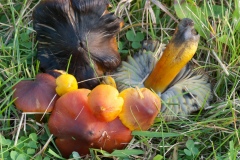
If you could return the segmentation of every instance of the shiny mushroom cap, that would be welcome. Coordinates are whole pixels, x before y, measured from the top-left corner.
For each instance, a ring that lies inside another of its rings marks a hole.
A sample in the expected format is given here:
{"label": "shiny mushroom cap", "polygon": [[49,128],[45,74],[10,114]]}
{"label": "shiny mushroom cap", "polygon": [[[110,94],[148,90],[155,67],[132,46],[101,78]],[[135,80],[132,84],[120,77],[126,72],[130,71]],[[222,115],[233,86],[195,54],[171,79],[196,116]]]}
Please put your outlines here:
{"label": "shiny mushroom cap", "polygon": [[[92,96],[96,96],[98,97],[97,93],[101,92],[101,87],[99,92],[97,87],[97,89],[91,96],[91,90],[85,89],[80,89],[69,92],[61,96],[56,103],[51,115],[48,123],[49,129],[52,134],[57,137],[56,142],[57,145],[64,157],[68,157],[74,151],[78,151],[81,155],[85,155],[89,153],[89,148],[96,148],[105,150],[111,152],[115,149],[122,149],[129,143],[132,138],[131,131],[125,126],[121,122],[118,117],[116,117],[110,121],[108,117],[106,119],[105,114],[100,113],[95,117],[96,113],[91,110],[89,103],[89,98],[94,101],[101,101],[92,103],[94,110],[99,105],[107,106],[102,102],[108,98],[114,98],[118,96],[116,95],[105,97],[101,99],[95,98],[90,97]],[[108,106],[104,109],[113,111]],[[107,89],[105,95],[109,94],[109,89]],[[109,99],[108,102],[113,102],[114,106],[114,100]],[[107,110],[106,113],[111,114]],[[107,103],[107,105],[113,105]],[[104,116],[102,118],[98,116]]]}
{"label": "shiny mushroom cap", "polygon": [[58,77],[56,79],[56,86],[57,84],[56,91],[59,96],[65,95],[64,94],[78,89],[78,84],[76,79],[73,75],[65,73],[62,74]]}
{"label": "shiny mushroom cap", "polygon": [[35,80],[31,81],[32,80],[25,80],[21,81],[18,83],[12,88],[16,91],[14,91],[13,98],[17,100],[14,101],[16,108],[24,112],[40,112],[42,113],[46,111],[47,112],[51,112],[54,106],[55,102],[58,97],[54,96],[56,95],[55,89],[56,87],[55,78],[48,74],[44,73],[41,73],[37,75]]}
{"label": "shiny mushroom cap", "polygon": [[106,121],[108,122],[113,120],[116,119],[119,114],[122,110],[122,107],[124,102],[123,98],[119,96],[119,93],[117,89],[112,86],[104,84],[100,84],[92,90],[88,96],[88,102],[90,110],[93,112],[94,116],[98,118],[100,120]]}
{"label": "shiny mushroom cap", "polygon": [[119,117],[123,124],[131,130],[133,131],[136,130],[148,130],[153,123],[160,110],[161,106],[161,101],[159,97],[154,93],[148,89],[146,88],[137,89],[131,88],[130,88],[123,90],[120,94],[120,95],[124,100],[123,108],[119,116]]}

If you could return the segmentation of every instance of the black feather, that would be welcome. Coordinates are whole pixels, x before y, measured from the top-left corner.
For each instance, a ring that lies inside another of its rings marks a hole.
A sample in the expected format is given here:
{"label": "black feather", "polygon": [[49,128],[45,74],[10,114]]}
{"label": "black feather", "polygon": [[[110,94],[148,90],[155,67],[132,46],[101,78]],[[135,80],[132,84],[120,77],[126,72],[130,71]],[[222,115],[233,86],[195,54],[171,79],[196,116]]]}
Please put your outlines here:
{"label": "black feather", "polygon": [[[104,71],[115,69],[120,63],[120,56],[117,50],[116,46],[114,46],[115,35],[119,32],[121,20],[111,13],[104,14],[109,4],[109,0],[43,0],[35,7],[33,14],[33,24],[36,31],[38,44],[37,51],[41,69],[45,72],[51,71],[52,69],[66,70],[71,56],[71,59],[68,73],[74,74],[78,81],[82,81],[90,78],[94,78],[101,75]],[[78,87],[90,88],[90,89],[96,86],[100,82],[96,79],[84,83],[80,83]],[[94,68],[97,64],[99,66]],[[95,71],[98,69],[102,71]]]}

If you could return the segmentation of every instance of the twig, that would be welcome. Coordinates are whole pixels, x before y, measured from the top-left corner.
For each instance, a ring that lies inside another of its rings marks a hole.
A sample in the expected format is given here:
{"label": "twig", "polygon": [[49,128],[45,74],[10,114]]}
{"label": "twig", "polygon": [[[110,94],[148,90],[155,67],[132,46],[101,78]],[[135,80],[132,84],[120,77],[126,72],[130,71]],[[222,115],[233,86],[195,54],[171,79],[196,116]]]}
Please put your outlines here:
{"label": "twig", "polygon": [[227,76],[229,76],[229,73],[226,67],[222,62],[217,55],[214,50],[211,50],[214,56],[220,65]]}
{"label": "twig", "polygon": [[16,136],[14,144],[15,147],[17,144],[18,139],[20,131],[24,117],[25,116],[27,115],[24,113],[22,113],[21,119],[19,125]]}
{"label": "twig", "polygon": [[156,0],[151,0],[152,4],[153,3],[157,6],[167,14],[176,22],[178,23],[179,21],[167,10],[165,6],[161,4],[162,3]]}
{"label": "twig", "polygon": [[52,139],[53,135],[52,133],[49,138],[43,147],[37,154],[32,157],[32,160],[37,156],[44,152],[47,147]]}
{"label": "twig", "polygon": [[56,97],[57,95],[56,93],[53,98],[52,98],[45,111],[44,112],[43,116],[42,116],[40,120],[41,122],[46,113],[48,109]]}

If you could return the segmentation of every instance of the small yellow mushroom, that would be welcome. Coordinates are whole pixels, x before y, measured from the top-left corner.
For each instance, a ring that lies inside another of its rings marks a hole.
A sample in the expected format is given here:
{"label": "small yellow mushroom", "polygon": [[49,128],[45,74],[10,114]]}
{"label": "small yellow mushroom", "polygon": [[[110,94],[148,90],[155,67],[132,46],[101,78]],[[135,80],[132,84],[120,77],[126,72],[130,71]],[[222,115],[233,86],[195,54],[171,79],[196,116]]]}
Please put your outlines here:
{"label": "small yellow mushroom", "polygon": [[65,95],[64,94],[78,89],[78,84],[76,79],[73,75],[69,74],[63,74],[59,76],[56,80],[56,86],[57,84],[56,91],[59,96]]}

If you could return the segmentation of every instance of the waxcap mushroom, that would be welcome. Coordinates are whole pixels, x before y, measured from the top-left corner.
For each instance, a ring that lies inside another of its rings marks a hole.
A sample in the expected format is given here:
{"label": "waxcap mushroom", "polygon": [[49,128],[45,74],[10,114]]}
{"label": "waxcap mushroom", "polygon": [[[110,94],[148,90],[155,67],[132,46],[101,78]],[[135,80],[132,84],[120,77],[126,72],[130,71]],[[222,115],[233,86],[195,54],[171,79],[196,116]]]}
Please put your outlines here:
{"label": "waxcap mushroom", "polygon": [[142,89],[136,88],[128,88],[119,93],[121,94],[120,95],[124,100],[122,111],[119,115],[120,119],[124,125],[130,129],[131,130],[148,130],[153,123],[155,119],[161,108],[161,103],[160,99],[157,94],[154,93],[150,90],[146,88],[140,88]]}
{"label": "waxcap mushroom", "polygon": [[79,139],[87,141],[91,141],[101,136],[105,123],[98,122],[98,120],[93,115],[88,106],[87,99],[88,99],[88,95],[91,91],[92,90],[84,89],[80,89],[70,92],[69,92],[60,97],[56,103],[54,109],[51,114],[48,124],[50,132],[56,136],[56,137],[63,138],[67,138],[71,137],[75,139]]}
{"label": "waxcap mushroom", "polygon": [[57,76],[56,81],[57,88],[56,86],[56,91],[59,96],[61,96],[66,93],[69,92],[73,91],[78,89],[78,84],[76,79],[73,75],[65,73],[61,74],[58,78]]}
{"label": "waxcap mushroom", "polygon": [[121,97],[119,97],[119,93],[117,89],[112,86],[104,84],[100,84],[92,90],[88,96],[88,103],[91,110],[96,117],[100,120],[107,121],[111,121],[115,119],[118,116],[122,109],[123,102],[123,98]]}
{"label": "waxcap mushroom", "polygon": [[102,134],[102,136],[99,140],[99,143],[96,144],[97,148],[101,148],[106,151],[109,152],[111,152],[115,150],[116,149],[122,149],[126,147],[133,137],[131,134],[131,130],[126,127],[120,120],[121,119],[117,118],[112,121],[107,123],[105,130]]}
{"label": "waxcap mushroom", "polygon": [[[121,123],[118,117],[109,122],[98,120],[91,111],[88,104],[88,96],[91,91],[87,89],[77,89],[79,90],[72,91],[65,94],[58,99],[50,117],[48,124],[49,129],[52,134],[57,137],[56,142],[59,149],[64,156],[64,157],[68,157],[73,151],[77,151],[82,155],[89,154],[89,148],[93,148],[102,149],[111,152],[115,149],[121,149],[125,147],[129,143],[132,138],[131,131]],[[69,145],[65,146],[67,142]]]}
{"label": "waxcap mushroom", "polygon": [[54,106],[55,102],[58,97],[56,95],[55,89],[56,87],[55,78],[48,74],[44,73],[39,73],[34,81],[29,80],[25,80],[21,81],[14,86],[13,88],[15,91],[12,98],[16,99],[14,103],[18,109],[24,112],[51,112]]}
{"label": "waxcap mushroom", "polygon": [[63,156],[64,157],[68,158],[71,154],[74,151],[78,152],[81,155],[86,155],[90,153],[89,149],[92,148],[101,149],[110,153],[117,149],[122,149],[126,147],[131,140],[133,136],[131,135],[131,131],[126,127],[122,124],[118,117],[116,119],[108,123],[106,123],[105,130],[104,130],[99,138],[95,140],[91,141],[86,141],[82,139],[75,139],[71,137],[59,138],[56,139],[55,142],[58,148]]}

